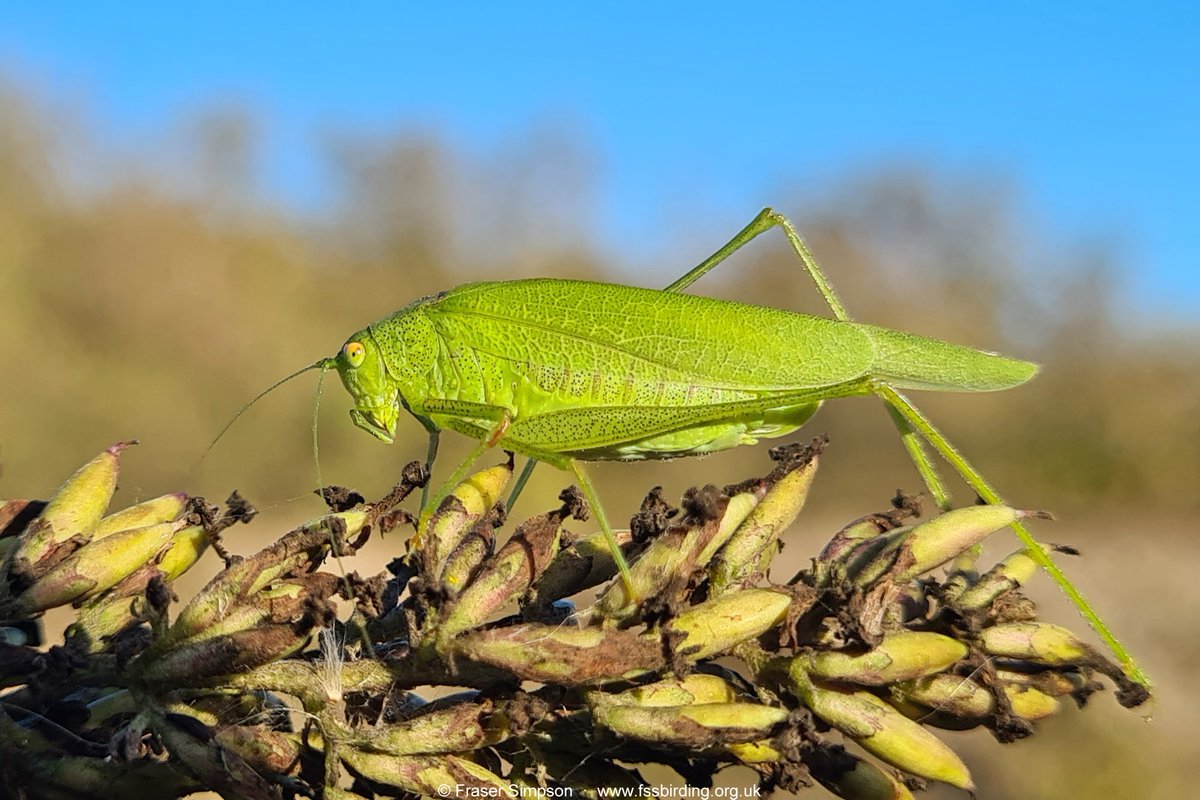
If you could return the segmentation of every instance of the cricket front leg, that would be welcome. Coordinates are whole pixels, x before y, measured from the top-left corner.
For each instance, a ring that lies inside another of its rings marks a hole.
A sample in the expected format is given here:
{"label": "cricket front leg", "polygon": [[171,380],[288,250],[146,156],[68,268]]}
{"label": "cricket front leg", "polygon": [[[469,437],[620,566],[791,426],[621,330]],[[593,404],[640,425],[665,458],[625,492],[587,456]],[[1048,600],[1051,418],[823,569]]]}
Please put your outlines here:
{"label": "cricket front leg", "polygon": [[[420,545],[432,515],[445,499],[464,478],[471,467],[486,451],[500,442],[512,421],[512,411],[502,407],[440,401],[427,403],[423,411],[427,414],[468,414],[474,419],[494,419],[493,425],[448,478],[429,499],[423,494],[415,544]],[[430,470],[437,451],[437,428],[430,422],[430,438],[428,455]]]}

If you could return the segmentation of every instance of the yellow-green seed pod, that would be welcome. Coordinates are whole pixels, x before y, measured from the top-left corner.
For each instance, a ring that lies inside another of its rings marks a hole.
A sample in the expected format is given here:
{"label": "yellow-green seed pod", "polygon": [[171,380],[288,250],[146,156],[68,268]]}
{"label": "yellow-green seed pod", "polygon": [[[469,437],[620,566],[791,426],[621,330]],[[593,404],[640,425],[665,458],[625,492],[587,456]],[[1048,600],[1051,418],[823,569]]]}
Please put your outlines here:
{"label": "yellow-green seed pod", "polygon": [[121,531],[174,521],[186,507],[188,495],[183,493],[170,493],[140,503],[104,517],[92,529],[91,542]]}
{"label": "yellow-green seed pod", "polygon": [[438,628],[438,641],[445,643],[458,634],[477,626],[509,604],[515,601],[528,589],[549,563],[558,547],[564,514],[561,510],[534,517],[521,524],[508,542],[480,568],[477,574],[461,593]]}
{"label": "yellow-green seed pod", "polygon": [[1016,622],[997,625],[982,630],[977,637],[980,648],[987,654],[1000,657],[1023,659],[1048,666],[1063,666],[1092,660],[1094,656],[1092,650],[1069,630],[1061,626],[1042,622]]}
{"label": "yellow-green seed pod", "polygon": [[1103,688],[1101,684],[1094,680],[1090,673],[1071,670],[1061,671],[1040,670],[1034,673],[1002,669],[996,669],[996,678],[1002,685],[1023,686],[1031,686],[1053,697],[1060,697],[1077,693],[1090,694]]}
{"label": "yellow-green seed pod", "polygon": [[891,774],[874,764],[851,753],[843,753],[842,758],[851,760],[853,766],[839,773],[832,772],[832,765],[820,768],[809,765],[814,778],[833,794],[846,800],[914,800],[911,791]]}
{"label": "yellow-green seed pod", "polygon": [[729,681],[717,675],[695,672],[682,678],[672,677],[607,696],[607,702],[645,706],[677,706],[712,703],[732,703],[739,699],[739,692]]}
{"label": "yellow-green seed pod", "polygon": [[844,681],[862,685],[881,686],[941,672],[968,654],[967,646],[952,638],[932,632],[905,632],[886,634],[878,646],[864,653],[853,654],[837,651],[820,651],[805,653],[796,657],[805,670],[815,678]]}
{"label": "yellow-green seed pod", "polygon": [[494,543],[494,531],[490,520],[484,519],[476,523],[463,537],[447,558],[439,580],[439,585],[451,596],[455,596],[470,582],[486,559],[492,554]]}
{"label": "yellow-green seed pod", "polygon": [[718,595],[757,572],[765,571],[775,553],[779,536],[795,519],[803,508],[819,462],[819,456],[814,455],[808,462],[780,478],[753,509],[714,558],[709,570],[711,595]]}
{"label": "yellow-green seed pod", "polygon": [[[333,526],[344,526],[343,538],[351,539],[361,532],[370,518],[371,508],[364,507],[324,515],[309,521],[300,526],[300,530],[305,533],[316,533],[327,531],[328,538],[320,552],[324,554],[331,550]],[[265,567],[259,566],[260,572],[243,594],[249,595],[272,583],[281,576],[292,572],[300,565],[310,563],[313,559],[310,553],[301,552]]]}
{"label": "yellow-green seed pod", "polygon": [[424,553],[424,564],[428,574],[435,577],[441,574],[444,563],[466,532],[488,512],[500,499],[512,476],[512,463],[506,463],[479,471],[469,476],[456,486],[432,515],[426,528],[420,533],[419,545]]}
{"label": "yellow-green seed pod", "polygon": [[65,633],[66,638],[75,642],[77,647],[83,642],[87,643],[86,649],[91,653],[104,648],[106,639],[115,635],[136,623],[137,619],[135,609],[138,604],[144,602],[144,598],[127,596],[115,597],[108,595],[86,603],[79,609],[76,621],[69,626]]}
{"label": "yellow-green seed pod", "polygon": [[177,579],[195,564],[206,550],[210,542],[210,538],[202,526],[188,526],[176,532],[167,547],[159,557],[158,567],[167,582]]}
{"label": "yellow-green seed pod", "polygon": [[[534,590],[539,603],[546,604],[557,599],[569,596],[607,581],[616,575],[618,570],[603,531],[597,531],[561,549],[537,581]],[[613,533],[618,545],[624,550],[632,541],[632,533],[627,529],[614,529]]]}
{"label": "yellow-green seed pod", "polygon": [[395,756],[364,751],[353,747],[339,747],[337,753],[352,771],[369,780],[419,796],[436,797],[468,796],[477,797],[509,797],[509,782],[469,759],[450,754]]}
{"label": "yellow-green seed pod", "polygon": [[503,669],[524,680],[573,685],[622,680],[665,666],[661,643],[657,637],[645,637],[629,631],[591,627],[585,628],[535,624],[527,624],[469,633],[453,640],[454,652],[458,655]]}
{"label": "yellow-green seed pod", "polygon": [[775,727],[787,719],[788,713],[786,709],[754,703],[714,703],[679,706],[641,706],[607,702],[601,693],[591,693],[588,698],[592,714],[597,723],[626,738],[679,748],[704,749],[737,742],[752,742],[768,736]]}
{"label": "yellow-green seed pod", "polygon": [[673,618],[667,626],[671,632],[683,635],[677,646],[678,652],[689,660],[699,660],[724,652],[739,643],[756,637],[778,624],[785,618],[792,599],[790,594],[769,589],[753,588],[732,591],[693,607]]}
{"label": "yellow-green seed pod", "polygon": [[900,568],[895,577],[899,581],[907,580],[944,564],[991,535],[1030,514],[1001,505],[977,505],[948,511],[929,521],[914,527],[902,546],[898,564]]}
{"label": "yellow-green seed pod", "polygon": [[[717,534],[719,523],[715,518],[699,524],[673,525],[646,548],[630,568],[633,597],[642,598],[658,596],[681,576],[690,575],[696,565],[698,552]],[[632,601],[625,581],[618,581],[609,585],[596,603],[596,612],[609,619],[622,619],[637,613],[638,605]]]}
{"label": "yellow-green seed pod", "polygon": [[184,522],[168,522],[120,532],[86,545],[78,550],[41,577],[14,602],[21,613],[32,613],[96,595],[115,585],[150,561],[170,540],[173,534],[183,526]]}
{"label": "yellow-green seed pod", "polygon": [[455,703],[448,707],[435,709],[403,721],[368,729],[349,743],[363,750],[400,756],[405,755],[464,752],[494,745],[507,738],[508,732],[505,726],[492,724],[490,720],[495,706],[490,700]]}
{"label": "yellow-green seed pod", "polygon": [[860,542],[842,557],[841,561],[845,566],[847,575],[851,577],[857,585],[864,587],[870,586],[890,569],[895,562],[899,551],[906,538],[913,530],[913,526],[902,526],[871,539]]}
{"label": "yellow-green seed pod", "polygon": [[769,738],[757,741],[728,744],[727,751],[744,764],[752,765],[776,763],[785,759],[783,753],[770,742]]}
{"label": "yellow-green seed pod", "polygon": [[[954,601],[956,607],[963,610],[975,610],[987,608],[999,596],[1010,590],[1024,585],[1033,578],[1039,569],[1037,564],[1026,549],[1022,548],[1009,555],[971,585],[958,594]],[[1049,551],[1049,547],[1043,546],[1043,550]]]}
{"label": "yellow-green seed pod", "polygon": [[761,495],[753,492],[741,492],[729,498],[725,511],[721,518],[716,534],[704,547],[696,560],[697,564],[702,566],[708,564],[716,553],[724,546],[738,529],[761,500]]}
{"label": "yellow-green seed pod", "polygon": [[944,782],[969,791],[974,790],[968,768],[952,749],[934,735],[870,692],[829,687],[814,683],[800,665],[793,663],[789,671],[793,688],[798,697],[820,718],[854,740],[870,753],[900,769],[922,778]]}
{"label": "yellow-green seed pod", "polygon": [[14,559],[32,566],[48,555],[53,547],[77,536],[86,538],[103,516],[116,489],[121,451],[135,442],[118,442],[101,453],[74,473],[55,493],[37,520],[25,531],[14,555]]}
{"label": "yellow-green seed pod", "polygon": [[[970,727],[980,723],[996,711],[995,699],[991,691],[966,677],[953,675],[936,675],[916,680],[898,683],[891,688],[893,696],[905,702],[918,704],[918,708],[912,712],[916,718],[943,727]],[[1037,720],[1055,713],[1060,706],[1056,699],[1032,687],[1004,685],[1004,690],[1015,715],[1028,720]],[[951,725],[947,717],[956,719],[962,725]]]}
{"label": "yellow-green seed pod", "polygon": [[[226,750],[234,753],[260,774],[269,776],[294,775],[299,773],[306,745],[299,734],[275,730],[265,725],[227,724],[214,728],[214,740]],[[328,800],[330,796],[327,791],[324,796]]]}
{"label": "yellow-green seed pod", "polygon": [[1056,714],[1060,707],[1060,701],[1036,688],[1029,686],[1005,686],[1004,689],[1014,714],[1025,719],[1035,721]]}

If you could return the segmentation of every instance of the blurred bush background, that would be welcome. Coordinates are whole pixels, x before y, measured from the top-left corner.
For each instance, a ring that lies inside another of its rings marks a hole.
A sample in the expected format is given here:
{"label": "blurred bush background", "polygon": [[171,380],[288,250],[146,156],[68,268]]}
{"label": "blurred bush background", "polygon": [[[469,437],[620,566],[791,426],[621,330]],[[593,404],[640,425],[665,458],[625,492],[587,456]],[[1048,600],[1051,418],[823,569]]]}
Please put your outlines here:
{"label": "blurred bush background", "polygon": [[[117,439],[137,437],[143,444],[126,457],[121,491],[125,502],[180,488],[218,500],[235,487],[278,519],[274,532],[318,511],[309,433],[316,376],[300,377],[258,404],[197,464],[210,439],[242,404],[287,372],[335,352],[348,334],[419,296],[472,280],[555,274],[660,286],[686,271],[736,231],[716,227],[701,209],[675,208],[663,216],[678,222],[654,254],[611,259],[621,242],[604,241],[596,225],[601,158],[571,123],[531,123],[483,158],[428,127],[325,135],[319,156],[337,195],[318,216],[278,202],[260,180],[268,138],[254,109],[237,103],[199,106],[160,140],[119,148],[92,129],[88,116],[25,81],[0,79],[0,387],[0,496],[45,496],[78,464]],[[1200,346],[1195,325],[1130,320],[1114,277],[1127,269],[1113,240],[1055,240],[1052,224],[1031,225],[1020,186],[989,173],[962,174],[918,158],[826,177],[818,186],[783,180],[763,199],[794,218],[851,310],[859,319],[1025,357],[1043,364],[1043,373],[1028,387],[996,395],[917,397],[918,403],[1016,505],[1054,510],[1061,522],[1038,529],[1044,538],[1079,546],[1085,555],[1065,565],[1160,683],[1154,725],[1100,697],[1087,712],[1052,720],[1030,741],[1002,748],[980,732],[967,737],[978,781],[988,798],[1181,797],[1194,766],[1196,619],[1196,516],[1200,509]],[[799,565],[841,521],[885,506],[895,488],[920,488],[885,415],[874,399],[852,399],[827,406],[804,432],[832,437],[812,502],[789,544]],[[390,449],[349,425],[345,393],[330,375],[319,415],[324,480],[354,486],[369,497],[385,493],[405,461],[424,456],[424,432],[412,421]],[[822,314],[820,301],[781,238],[771,233],[699,284],[694,291]],[[709,459],[596,469],[612,515],[622,518],[655,483],[675,496],[693,482],[731,483],[765,468],[765,448],[745,448]],[[522,502],[528,514],[549,504],[566,479],[545,467]],[[1032,592],[1072,626],[1080,623],[1050,586]],[[446,441],[443,453],[456,458],[462,443]],[[996,543],[997,556],[1016,545]]]}

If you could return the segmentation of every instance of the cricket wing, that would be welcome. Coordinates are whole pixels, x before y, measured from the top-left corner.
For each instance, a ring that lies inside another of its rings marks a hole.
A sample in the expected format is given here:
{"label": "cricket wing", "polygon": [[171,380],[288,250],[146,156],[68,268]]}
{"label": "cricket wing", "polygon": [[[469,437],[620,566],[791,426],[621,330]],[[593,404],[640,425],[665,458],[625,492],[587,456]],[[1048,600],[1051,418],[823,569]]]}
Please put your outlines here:
{"label": "cricket wing", "polygon": [[900,389],[973,392],[996,391],[1011,388],[1029,381],[1039,369],[1036,364],[942,341],[856,322],[856,327],[871,339],[877,360],[870,370],[873,377]]}
{"label": "cricket wing", "polygon": [[472,284],[454,289],[424,309],[445,340],[496,357],[528,365],[570,371],[572,375],[598,377],[598,391],[584,392],[586,403],[628,405],[628,394],[606,393],[601,384],[612,382],[654,387],[663,383],[696,389],[707,387],[755,393],[835,386],[865,376],[874,360],[870,337],[854,325],[786,311],[685,294],[600,283],[551,279]]}

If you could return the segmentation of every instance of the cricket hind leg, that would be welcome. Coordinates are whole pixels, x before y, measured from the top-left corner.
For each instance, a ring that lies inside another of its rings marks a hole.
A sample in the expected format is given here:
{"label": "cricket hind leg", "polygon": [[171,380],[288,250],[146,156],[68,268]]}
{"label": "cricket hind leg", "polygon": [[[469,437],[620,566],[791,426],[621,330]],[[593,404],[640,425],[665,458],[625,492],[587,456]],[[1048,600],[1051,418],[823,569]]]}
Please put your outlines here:
{"label": "cricket hind leg", "polygon": [[[847,323],[853,320],[817,260],[796,228],[787,217],[769,207],[763,209],[747,226],[703,262],[667,287],[666,291],[681,291],[722,263],[725,259],[763,233],[777,227],[782,229],[793,251],[799,259],[836,319]],[[899,410],[893,408],[890,402],[884,399],[892,419],[900,434],[904,446],[934,500],[941,509],[948,510],[952,504],[944,481],[926,451],[921,437]]]}

